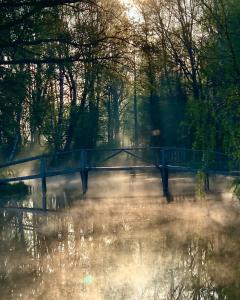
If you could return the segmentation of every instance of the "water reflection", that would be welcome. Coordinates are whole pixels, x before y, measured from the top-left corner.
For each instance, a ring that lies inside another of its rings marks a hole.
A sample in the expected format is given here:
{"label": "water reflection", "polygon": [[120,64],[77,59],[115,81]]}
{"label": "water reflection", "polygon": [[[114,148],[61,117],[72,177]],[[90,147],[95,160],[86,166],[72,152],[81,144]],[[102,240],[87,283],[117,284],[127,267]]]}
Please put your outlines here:
{"label": "water reflection", "polygon": [[[43,214],[26,212],[5,212],[1,213],[0,234],[0,299],[110,299],[153,300],[224,299],[239,299],[240,291],[240,255],[239,251],[240,241],[239,227],[240,223],[239,210],[230,203],[211,201],[194,202],[184,201],[168,204],[158,197],[139,195],[126,198],[124,189],[120,193],[121,197],[112,197],[101,198],[101,195],[92,193],[87,201],[78,201],[69,208],[56,213]],[[67,192],[64,197],[68,197]]]}

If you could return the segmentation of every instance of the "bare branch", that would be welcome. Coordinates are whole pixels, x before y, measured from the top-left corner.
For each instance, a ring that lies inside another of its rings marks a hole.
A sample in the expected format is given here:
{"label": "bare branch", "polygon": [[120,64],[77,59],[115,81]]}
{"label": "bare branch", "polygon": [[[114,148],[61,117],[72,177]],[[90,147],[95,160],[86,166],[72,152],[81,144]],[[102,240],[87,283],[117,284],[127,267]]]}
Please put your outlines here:
{"label": "bare branch", "polygon": [[37,7],[44,8],[62,5],[69,4],[80,3],[93,4],[96,2],[93,0],[50,0],[52,1],[46,0],[30,0],[26,1],[4,1],[0,3],[0,8],[16,8],[26,6],[33,7]]}
{"label": "bare branch", "polygon": [[88,58],[84,58],[80,57],[80,53],[76,55],[67,57],[59,58],[48,57],[44,58],[32,58],[14,59],[0,60],[0,66],[3,65],[14,65],[33,64],[57,64],[65,62],[76,62],[76,61],[89,63],[87,62],[95,62],[105,60],[110,60],[119,59],[122,57],[116,56],[108,56],[100,57]]}

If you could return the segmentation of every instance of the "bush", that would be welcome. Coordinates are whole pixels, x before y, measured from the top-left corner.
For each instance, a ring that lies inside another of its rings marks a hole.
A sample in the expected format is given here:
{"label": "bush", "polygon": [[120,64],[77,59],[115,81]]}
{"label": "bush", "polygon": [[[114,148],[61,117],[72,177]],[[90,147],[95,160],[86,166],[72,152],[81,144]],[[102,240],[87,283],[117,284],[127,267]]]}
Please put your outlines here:
{"label": "bush", "polygon": [[240,201],[240,178],[235,178],[237,179],[234,179],[232,183],[233,193]]}
{"label": "bush", "polygon": [[205,197],[205,175],[203,171],[198,171],[196,175],[196,185],[195,189],[197,198],[202,199]]}
{"label": "bush", "polygon": [[20,195],[18,194],[24,195],[28,194],[28,186],[23,182],[20,182],[16,183],[12,183],[14,184],[6,183],[0,183],[0,194],[6,196],[10,196],[16,194]]}

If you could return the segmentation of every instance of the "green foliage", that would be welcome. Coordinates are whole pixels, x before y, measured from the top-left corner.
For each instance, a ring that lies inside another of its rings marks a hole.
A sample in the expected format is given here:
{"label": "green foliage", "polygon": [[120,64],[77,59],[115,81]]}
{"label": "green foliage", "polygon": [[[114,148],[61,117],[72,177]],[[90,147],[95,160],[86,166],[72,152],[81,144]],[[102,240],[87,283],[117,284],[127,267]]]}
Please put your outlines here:
{"label": "green foliage", "polygon": [[30,76],[21,68],[13,68],[12,70],[0,68],[0,80],[2,81],[0,85],[0,143],[5,146],[8,150],[12,144],[17,134],[20,129],[20,125],[21,115],[26,95],[26,90],[25,88]]}
{"label": "green foliage", "polygon": [[[0,14],[0,143],[7,156],[14,149],[16,144],[20,147],[37,144],[57,151],[81,147],[93,147],[97,145],[116,145],[127,143],[134,145],[135,143],[168,146],[183,145],[210,151],[223,150],[240,160],[240,91],[239,87],[240,69],[240,55],[239,26],[240,6],[237,0],[200,0],[187,1],[187,6],[181,1],[170,0],[166,1],[144,1],[138,4],[143,17],[139,23],[133,22],[128,18],[121,3],[117,1],[102,0],[100,6],[96,6],[94,1],[43,7],[23,5],[17,6],[12,9],[3,6]],[[154,138],[151,133],[157,130],[162,134]]]}
{"label": "green foliage", "polygon": [[235,195],[240,201],[240,178],[235,178],[237,179],[234,179],[231,186],[233,190],[233,195]]}
{"label": "green foliage", "polygon": [[195,189],[196,197],[200,199],[204,199],[205,197],[205,173],[202,171],[198,171],[196,175],[196,184]]}
{"label": "green foliage", "polygon": [[200,101],[196,101],[192,99],[187,104],[186,114],[186,118],[183,124],[185,135],[191,138],[191,143],[192,141],[193,148],[203,150],[213,151],[216,149],[217,137],[217,132],[216,128],[217,126],[216,115],[213,108],[213,102],[206,100]]}
{"label": "green foliage", "polygon": [[11,196],[16,194],[19,195],[24,195],[28,194],[28,189],[27,185],[23,182],[19,182],[19,183],[10,184],[6,183],[0,184],[0,192],[2,196]]}

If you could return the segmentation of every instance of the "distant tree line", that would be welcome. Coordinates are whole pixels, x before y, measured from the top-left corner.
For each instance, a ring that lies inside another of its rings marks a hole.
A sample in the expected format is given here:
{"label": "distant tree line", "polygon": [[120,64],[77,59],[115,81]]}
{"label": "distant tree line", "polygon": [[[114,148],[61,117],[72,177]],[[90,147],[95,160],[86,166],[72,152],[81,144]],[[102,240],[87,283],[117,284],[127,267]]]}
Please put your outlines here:
{"label": "distant tree line", "polygon": [[60,151],[83,147],[123,145],[139,145],[184,146],[207,150],[221,150],[240,158],[240,55],[239,25],[240,3],[236,0],[135,0],[139,15],[134,19],[130,19],[122,2],[117,0],[55,0],[51,1],[39,0],[2,0],[0,7],[0,148],[10,159],[23,149],[31,149],[41,146],[43,150]]}

